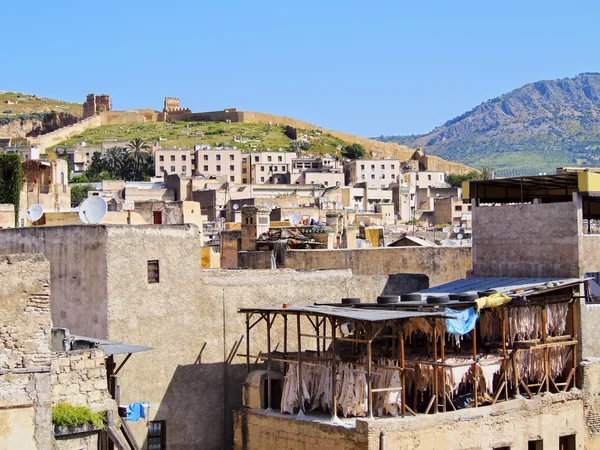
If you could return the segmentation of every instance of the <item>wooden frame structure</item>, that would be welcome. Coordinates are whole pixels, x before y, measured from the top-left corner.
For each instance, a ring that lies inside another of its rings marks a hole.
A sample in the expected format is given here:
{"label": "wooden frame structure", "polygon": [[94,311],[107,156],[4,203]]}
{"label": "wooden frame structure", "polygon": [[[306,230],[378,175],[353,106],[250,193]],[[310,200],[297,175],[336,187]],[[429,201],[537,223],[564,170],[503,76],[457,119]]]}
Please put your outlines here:
{"label": "wooden frame structure", "polygon": [[[343,361],[365,369],[368,384],[367,405],[367,417],[373,418],[374,394],[390,391],[401,391],[400,415],[417,414],[417,395],[413,388],[413,406],[407,405],[407,372],[417,367],[430,367],[434,374],[429,400],[422,413],[428,414],[456,410],[451,393],[447,391],[447,375],[452,369],[461,366],[470,366],[468,381],[471,391],[472,405],[481,406],[481,398],[487,404],[494,404],[524,393],[530,397],[542,392],[565,391],[576,384],[578,298],[573,289],[583,280],[568,285],[545,287],[526,294],[514,294],[510,302],[495,309],[499,317],[500,341],[496,352],[490,352],[484,343],[477,340],[481,335],[476,324],[470,334],[470,361],[458,364],[447,361],[455,349],[449,348],[441,329],[445,319],[453,317],[445,308],[465,309],[474,306],[474,302],[454,302],[450,304],[433,306],[420,302],[405,302],[389,305],[368,304],[352,305],[319,305],[300,307],[242,308],[238,311],[246,315],[246,353],[237,355],[246,358],[247,371],[251,371],[252,359],[267,364],[267,406],[272,409],[271,388],[271,372],[273,363],[283,363],[285,372],[289,364],[297,364],[298,378],[302,379],[303,365],[331,363],[334,369]],[[527,308],[541,305],[541,336],[526,340],[514,340],[515,330],[511,330],[509,315],[512,308]],[[428,350],[429,358],[422,358],[407,351],[407,337],[404,325],[415,318],[423,319],[430,325],[433,335]],[[374,360],[378,353],[397,363],[392,369],[400,372],[401,382],[399,387],[373,388],[374,369],[392,368],[376,364]],[[547,333],[547,306],[556,303],[568,304],[568,333],[553,337]],[[524,354],[538,358],[545,374],[542,380],[529,380],[521,376],[521,359]],[[562,382],[550,375],[551,348],[566,348],[565,367],[570,360],[570,367],[564,369]],[[266,324],[267,353],[251,354],[251,330],[262,321]],[[500,368],[490,395],[480,386],[479,370],[488,363],[499,363]],[[272,329],[278,316],[283,320],[283,350],[272,349]],[[331,371],[332,401],[331,405],[332,421],[337,419],[338,407],[336,369]],[[296,316],[296,349],[292,352],[288,351],[289,328],[288,324],[290,316]],[[339,334],[338,327],[343,323],[348,323],[353,331],[345,336]],[[303,338],[314,340],[311,350],[303,350]],[[348,343],[344,356],[340,350],[340,343]],[[304,403],[300,401],[299,411],[304,413]]]}

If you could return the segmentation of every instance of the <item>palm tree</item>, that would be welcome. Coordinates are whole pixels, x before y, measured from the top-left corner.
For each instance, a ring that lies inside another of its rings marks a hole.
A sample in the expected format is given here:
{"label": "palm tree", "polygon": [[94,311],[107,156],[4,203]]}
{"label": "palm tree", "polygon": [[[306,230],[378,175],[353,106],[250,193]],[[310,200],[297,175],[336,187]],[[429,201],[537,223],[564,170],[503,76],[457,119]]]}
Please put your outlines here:
{"label": "palm tree", "polygon": [[115,147],[111,147],[106,150],[102,155],[102,160],[106,169],[110,172],[116,174],[121,175],[123,170],[125,166],[124,154],[121,148]]}
{"label": "palm tree", "polygon": [[127,159],[133,163],[133,169],[137,172],[141,172],[142,170],[147,164],[150,154],[150,147],[143,139],[139,138],[134,138],[127,146],[128,150]]}

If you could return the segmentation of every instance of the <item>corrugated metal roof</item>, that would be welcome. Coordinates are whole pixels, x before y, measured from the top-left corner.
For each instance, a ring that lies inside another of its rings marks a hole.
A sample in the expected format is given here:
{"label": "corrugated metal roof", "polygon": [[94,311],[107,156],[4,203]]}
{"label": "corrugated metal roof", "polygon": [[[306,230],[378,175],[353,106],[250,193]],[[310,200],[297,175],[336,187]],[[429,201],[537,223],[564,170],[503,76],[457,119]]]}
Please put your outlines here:
{"label": "corrugated metal roof", "polygon": [[[474,293],[489,289],[494,289],[501,293],[524,289],[525,291],[544,287],[551,289],[562,286],[568,286],[578,284],[586,280],[585,279],[573,278],[524,278],[502,277],[491,277],[487,278],[481,277],[475,277],[467,279],[462,279],[424,290],[419,292],[426,295],[440,295],[465,292]],[[543,292],[544,289],[537,289]]]}
{"label": "corrugated metal roof", "polygon": [[95,344],[95,348],[102,348],[107,356],[118,354],[124,354],[135,353],[154,349],[153,347],[149,347],[126,344],[119,342],[81,336],[71,335],[71,339],[74,341],[83,341]]}
{"label": "corrugated metal roof", "polygon": [[279,307],[241,308],[237,312],[244,313],[266,313],[305,314],[330,317],[336,317],[345,319],[372,322],[382,322],[390,320],[396,320],[407,319],[417,317],[451,317],[453,315],[442,311],[436,312],[406,311],[402,311],[383,309],[369,309],[363,308],[357,309],[349,307],[341,307],[318,305],[312,306],[288,306],[287,308]]}

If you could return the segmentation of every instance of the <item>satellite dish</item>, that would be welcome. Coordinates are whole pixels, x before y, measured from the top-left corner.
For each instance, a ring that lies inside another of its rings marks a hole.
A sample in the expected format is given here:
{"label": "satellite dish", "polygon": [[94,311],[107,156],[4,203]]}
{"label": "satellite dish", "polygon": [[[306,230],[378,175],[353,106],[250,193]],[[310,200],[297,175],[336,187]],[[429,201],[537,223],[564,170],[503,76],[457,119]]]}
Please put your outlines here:
{"label": "satellite dish", "polygon": [[98,196],[94,196],[87,199],[80,205],[79,212],[79,219],[85,224],[97,224],[101,222],[105,216],[107,212],[107,203],[103,198]]}
{"label": "satellite dish", "polygon": [[447,233],[451,230],[450,229],[449,227],[445,227],[441,230],[445,233]]}
{"label": "satellite dish", "polygon": [[456,234],[460,233],[461,229],[460,227],[455,227],[453,230]]}
{"label": "satellite dish", "polygon": [[462,225],[462,228],[466,228],[466,224],[464,222]]}
{"label": "satellite dish", "polygon": [[234,204],[233,207],[233,209],[237,211],[239,209],[239,205],[238,204]]}
{"label": "satellite dish", "polygon": [[463,237],[463,235],[462,234],[458,234],[457,237],[457,239],[461,240]]}
{"label": "satellite dish", "polygon": [[294,226],[298,225],[302,219],[300,215],[295,213],[292,213],[288,215],[289,222]]}
{"label": "satellite dish", "polygon": [[43,208],[40,204],[35,204],[33,205],[27,209],[27,213],[26,214],[27,218],[30,222],[34,223],[40,219],[44,213]]}
{"label": "satellite dish", "polygon": [[364,227],[365,226],[365,222],[363,220],[362,222],[361,220],[360,225]]}

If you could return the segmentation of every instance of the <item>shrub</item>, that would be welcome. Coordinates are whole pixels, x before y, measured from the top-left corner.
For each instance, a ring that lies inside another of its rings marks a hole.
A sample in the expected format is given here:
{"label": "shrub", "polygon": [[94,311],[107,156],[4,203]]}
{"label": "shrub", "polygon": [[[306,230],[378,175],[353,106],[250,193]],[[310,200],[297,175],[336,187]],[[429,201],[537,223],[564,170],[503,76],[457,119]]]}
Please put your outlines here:
{"label": "shrub", "polygon": [[105,412],[101,413],[93,413],[90,408],[82,406],[74,406],[65,402],[59,402],[58,404],[52,407],[52,420],[53,424],[59,427],[77,427],[86,425],[90,425],[96,428],[103,428],[105,421]]}

